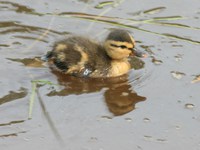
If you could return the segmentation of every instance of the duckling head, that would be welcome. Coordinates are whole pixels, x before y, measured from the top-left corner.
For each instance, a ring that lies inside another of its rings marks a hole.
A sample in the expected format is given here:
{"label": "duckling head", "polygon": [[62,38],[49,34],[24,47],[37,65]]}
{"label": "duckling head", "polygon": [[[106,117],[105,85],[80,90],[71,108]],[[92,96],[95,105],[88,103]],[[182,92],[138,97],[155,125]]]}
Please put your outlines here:
{"label": "duckling head", "polygon": [[118,59],[118,60],[126,58],[131,54],[134,52],[135,42],[135,41],[131,35],[130,34],[130,33],[125,30],[116,29],[116,30],[111,31],[107,37],[104,44],[105,49],[109,57],[111,57],[113,59]]}

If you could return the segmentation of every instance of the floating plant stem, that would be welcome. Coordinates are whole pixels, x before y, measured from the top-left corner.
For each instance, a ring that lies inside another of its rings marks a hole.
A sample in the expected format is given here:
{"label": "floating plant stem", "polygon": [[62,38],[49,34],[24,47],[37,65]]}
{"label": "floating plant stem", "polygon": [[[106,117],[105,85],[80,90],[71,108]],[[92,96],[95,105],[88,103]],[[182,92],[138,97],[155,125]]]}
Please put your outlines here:
{"label": "floating plant stem", "polygon": [[37,82],[32,81],[31,84],[32,82],[32,87],[31,94],[29,102],[29,108],[28,119],[32,119],[33,105],[34,105],[36,90],[37,86]]}
{"label": "floating plant stem", "polygon": [[150,20],[143,20],[145,21],[141,21],[141,23],[149,24],[153,24],[163,26],[168,26],[172,27],[183,28],[193,30],[200,30],[200,28],[198,27],[192,27],[190,26],[177,23],[171,23],[161,22]]}
{"label": "floating plant stem", "polygon": [[45,80],[35,80],[31,81],[32,85],[31,96],[30,97],[29,104],[29,108],[28,119],[32,119],[33,105],[34,105],[35,97],[38,86],[39,85],[47,85],[45,84],[50,85],[58,85],[56,84],[55,84],[49,81]]}
{"label": "floating plant stem", "polygon": [[187,19],[185,17],[179,16],[168,16],[166,17],[155,17],[151,19],[145,20],[146,22],[149,21],[172,21],[176,20]]}
{"label": "floating plant stem", "polygon": [[143,11],[144,14],[155,14],[167,8],[165,7],[159,7],[155,8]]}
{"label": "floating plant stem", "polygon": [[[62,146],[64,146],[64,142],[55,125],[54,124],[53,119],[52,121],[51,117],[47,111],[44,103],[40,94],[38,90],[38,88],[36,88],[36,91],[35,91],[37,95],[40,105],[42,109],[42,111],[51,129],[56,138]],[[48,81],[47,84],[49,83]]]}
{"label": "floating plant stem", "polygon": [[167,37],[176,39],[184,41],[189,42],[193,44],[200,44],[200,41],[198,41],[186,38],[178,36],[171,34],[163,33],[162,35],[166,36]]}
{"label": "floating plant stem", "polygon": [[55,16],[55,14],[54,14],[50,21],[49,25],[48,26],[47,30],[44,31],[46,32],[44,32],[31,44],[27,49],[29,50],[33,48],[39,41],[43,40],[45,36],[47,36],[50,31],[51,28],[54,22]]}
{"label": "floating plant stem", "polygon": [[50,81],[46,80],[34,80],[31,82],[36,82],[38,84],[39,83],[44,85],[48,84],[46,85],[57,85],[59,84],[55,84]]}
{"label": "floating plant stem", "polygon": [[97,6],[96,4],[95,8],[100,9],[102,9],[104,6],[111,5],[115,2],[113,1],[107,1],[105,2],[100,2]]}
{"label": "floating plant stem", "polygon": [[1,123],[0,126],[6,126],[16,124],[25,122],[25,120],[14,120],[16,121],[11,121],[7,123]]}
{"label": "floating plant stem", "polygon": [[199,46],[200,42],[200,41],[193,40],[188,38],[181,37],[171,34],[165,33],[161,33],[155,32],[140,28],[135,26],[124,24],[114,21],[105,20],[98,18],[90,18],[86,17],[88,18],[85,17],[75,16],[75,18],[83,19],[84,20],[88,20],[93,22],[97,22],[110,24],[116,26],[126,28],[134,29],[148,33],[149,33],[165,37],[172,38],[183,41],[188,42],[194,44],[198,44]]}
{"label": "floating plant stem", "polygon": [[32,87],[30,99],[29,108],[29,114],[28,119],[32,119],[33,106],[34,104],[35,99],[35,95],[37,95],[39,102],[40,105],[42,109],[42,111],[49,125],[52,130],[53,133],[58,140],[61,145],[65,145],[64,144],[63,140],[55,126],[49,114],[47,113],[45,105],[43,102],[43,101],[38,90],[40,84],[41,85],[47,85],[45,84],[52,85],[56,85],[52,83],[52,82],[44,80],[34,80],[30,83],[32,83]]}
{"label": "floating plant stem", "polygon": [[[110,7],[104,11],[103,12],[99,14],[95,20],[98,20],[99,18],[100,17],[107,13],[108,12],[114,8]],[[124,0],[117,0],[114,4],[113,2],[113,6],[116,7],[121,4]],[[89,26],[87,30],[88,31],[92,28],[95,22],[92,22]]]}

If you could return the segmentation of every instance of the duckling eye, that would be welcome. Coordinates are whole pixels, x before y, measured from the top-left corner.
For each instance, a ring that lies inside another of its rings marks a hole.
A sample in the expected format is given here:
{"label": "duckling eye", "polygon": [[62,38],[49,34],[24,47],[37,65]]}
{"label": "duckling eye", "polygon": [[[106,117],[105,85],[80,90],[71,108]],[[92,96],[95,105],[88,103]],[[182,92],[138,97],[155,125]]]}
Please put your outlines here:
{"label": "duckling eye", "polygon": [[128,48],[124,45],[120,45],[120,46],[113,44],[110,45],[117,48],[122,48],[123,49]]}
{"label": "duckling eye", "polygon": [[124,45],[120,45],[122,46],[118,46],[123,49],[128,48]]}

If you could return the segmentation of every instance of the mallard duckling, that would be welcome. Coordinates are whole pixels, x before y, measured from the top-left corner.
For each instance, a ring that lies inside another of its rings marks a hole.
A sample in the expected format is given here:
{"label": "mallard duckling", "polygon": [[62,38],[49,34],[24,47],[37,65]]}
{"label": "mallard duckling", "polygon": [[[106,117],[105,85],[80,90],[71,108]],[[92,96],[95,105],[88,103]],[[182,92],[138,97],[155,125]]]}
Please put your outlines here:
{"label": "mallard duckling", "polygon": [[50,65],[66,74],[74,75],[79,77],[86,76],[95,78],[100,77],[114,77],[122,75],[127,73],[131,68],[130,64],[128,60],[129,55],[135,52],[134,48],[135,46],[135,41],[128,31],[117,29],[110,32],[107,37],[103,44],[99,44],[87,38],[79,36],[73,36],[58,42],[54,45],[53,50],[47,53],[47,58]]}

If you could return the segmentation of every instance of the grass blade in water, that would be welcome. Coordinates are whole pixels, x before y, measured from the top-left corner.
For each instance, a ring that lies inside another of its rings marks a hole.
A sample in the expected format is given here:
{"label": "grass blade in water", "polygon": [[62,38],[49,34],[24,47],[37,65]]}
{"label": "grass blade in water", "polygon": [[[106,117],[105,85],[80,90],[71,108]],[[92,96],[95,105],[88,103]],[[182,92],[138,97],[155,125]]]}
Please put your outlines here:
{"label": "grass blade in water", "polygon": [[158,7],[156,8],[150,9],[143,12],[145,14],[154,14],[160,12],[165,9],[167,8],[165,7]]}
{"label": "grass blade in water", "polygon": [[28,119],[32,119],[33,106],[34,104],[35,97],[37,85],[37,82],[32,81],[32,87],[31,94],[29,102],[29,110]]}
{"label": "grass blade in water", "polygon": [[100,2],[97,6],[96,4],[95,8],[100,9],[102,9],[104,6],[111,5],[115,2],[113,1],[107,1],[105,2]]}

